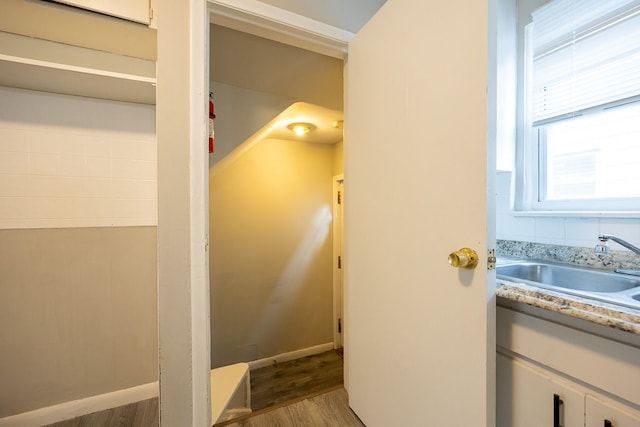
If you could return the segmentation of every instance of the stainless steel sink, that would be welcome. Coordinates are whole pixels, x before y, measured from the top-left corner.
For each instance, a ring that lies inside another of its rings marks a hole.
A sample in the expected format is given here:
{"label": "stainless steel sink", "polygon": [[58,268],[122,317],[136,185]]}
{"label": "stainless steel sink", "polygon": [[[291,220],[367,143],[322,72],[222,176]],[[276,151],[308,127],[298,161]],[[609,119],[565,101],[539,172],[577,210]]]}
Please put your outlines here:
{"label": "stainless steel sink", "polygon": [[599,270],[538,261],[520,261],[497,266],[497,278],[516,282],[520,282],[557,291],[640,309],[640,277],[630,276],[618,273]]}
{"label": "stainless steel sink", "polygon": [[635,278],[616,273],[607,272],[591,269],[535,262],[526,262],[502,266],[497,266],[497,275],[507,277],[556,286],[570,289],[597,292],[617,292],[640,286],[640,278]]}

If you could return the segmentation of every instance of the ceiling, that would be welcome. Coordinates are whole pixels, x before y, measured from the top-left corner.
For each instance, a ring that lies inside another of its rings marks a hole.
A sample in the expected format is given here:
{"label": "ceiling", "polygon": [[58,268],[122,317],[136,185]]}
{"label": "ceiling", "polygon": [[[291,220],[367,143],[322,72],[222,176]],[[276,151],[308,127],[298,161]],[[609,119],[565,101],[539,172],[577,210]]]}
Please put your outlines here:
{"label": "ceiling", "polygon": [[[263,139],[269,138],[303,140],[309,142],[334,144],[342,140],[342,128],[333,127],[333,123],[343,119],[343,61],[341,60],[217,25],[211,25],[210,58],[210,80],[237,87],[271,94],[282,98],[296,101],[279,115],[256,133]],[[317,128],[300,138],[285,126],[294,122],[304,122],[313,123]]]}
{"label": "ceiling", "polygon": [[272,5],[327,24],[342,29],[355,33],[369,20],[387,0],[308,0],[304,1],[298,0],[260,0],[264,3],[267,3]]}
{"label": "ceiling", "polygon": [[[329,109],[308,103],[299,102],[293,104],[238,146],[234,150],[215,162],[210,170],[210,174],[219,174],[242,156],[259,142],[270,139],[298,140],[311,143],[332,144],[342,141],[343,135],[341,123],[337,126],[333,123],[342,121],[343,116],[342,111]],[[301,137],[297,136],[286,126],[295,122],[304,122],[313,124],[317,128]]]}
{"label": "ceiling", "polygon": [[[303,102],[299,102],[292,105],[285,110],[268,125],[262,131],[262,139],[291,139],[314,143],[333,144],[342,141],[343,137],[342,125],[343,115],[342,111],[329,109],[316,105]],[[295,134],[286,127],[290,124],[300,122],[313,124],[316,128],[301,136]]]}
{"label": "ceiling", "polygon": [[307,102],[333,109],[343,109],[343,61],[295,47],[217,25],[210,25],[210,80],[234,86],[275,95],[284,98]]}

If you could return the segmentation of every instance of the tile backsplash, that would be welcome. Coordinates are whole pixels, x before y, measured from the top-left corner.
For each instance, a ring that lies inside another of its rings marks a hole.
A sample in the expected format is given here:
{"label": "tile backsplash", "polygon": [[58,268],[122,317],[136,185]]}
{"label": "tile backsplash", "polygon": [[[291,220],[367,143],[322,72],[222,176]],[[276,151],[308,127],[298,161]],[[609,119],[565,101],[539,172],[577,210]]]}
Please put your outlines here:
{"label": "tile backsplash", "polygon": [[612,270],[617,268],[628,269],[636,269],[640,268],[640,257],[628,250],[613,250],[608,254],[597,253],[591,248],[548,244],[506,240],[497,240],[497,254],[499,259],[502,258],[547,261],[566,263],[601,269]]}
{"label": "tile backsplash", "polygon": [[[566,246],[592,248],[598,243],[597,235],[603,233],[616,235],[640,247],[640,219],[601,218],[557,217],[549,217],[517,216],[512,213],[510,200],[511,182],[511,172],[498,171],[496,185],[497,189],[496,208],[496,238],[502,240],[517,241]],[[612,250],[627,250],[614,242],[609,242]]]}
{"label": "tile backsplash", "polygon": [[0,228],[41,228],[157,225],[157,153],[154,106],[103,100],[0,87],[0,215]]}

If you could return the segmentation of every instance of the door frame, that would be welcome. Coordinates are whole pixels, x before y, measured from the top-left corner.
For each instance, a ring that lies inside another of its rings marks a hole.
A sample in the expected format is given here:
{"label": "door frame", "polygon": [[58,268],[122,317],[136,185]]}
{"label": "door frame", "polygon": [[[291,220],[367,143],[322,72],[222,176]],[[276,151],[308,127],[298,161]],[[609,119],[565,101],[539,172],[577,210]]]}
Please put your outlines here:
{"label": "door frame", "polygon": [[[207,11],[207,26],[215,23],[235,30],[265,38],[345,61],[349,41],[354,37],[353,33],[255,0],[205,0]],[[192,399],[196,412],[201,412],[204,408],[196,408],[203,403],[202,396],[196,396],[194,388]],[[335,285],[334,281],[334,311],[335,309]],[[208,74],[208,61],[206,61],[206,70]],[[194,355],[199,351],[193,348]],[[209,395],[206,401],[211,401]]]}
{"label": "door frame", "polygon": [[[239,31],[287,44],[303,49],[342,60],[346,60],[348,42],[356,35],[350,32],[265,3],[249,0],[207,0],[207,25],[214,23]],[[337,289],[337,258],[334,257],[333,272],[333,290],[334,348],[341,346],[340,337],[337,331],[338,325],[337,314],[343,312],[342,293],[342,285]],[[337,182],[345,180],[342,174],[333,177],[334,193]],[[334,246],[334,254],[341,249]],[[336,231],[335,226],[333,232],[335,242]],[[208,64],[209,58],[206,58],[208,72]]]}
{"label": "door frame", "polygon": [[[332,186],[333,184],[333,222],[332,220],[333,230],[333,330],[334,348],[339,348],[343,347],[344,339],[344,294],[343,289],[344,284],[342,270],[344,260],[342,259],[343,251],[343,235],[344,219],[343,215],[344,209],[344,174],[333,176]],[[341,191],[341,203],[338,203],[338,191]],[[338,256],[341,256],[341,263],[338,262]]]}
{"label": "door frame", "polygon": [[160,17],[157,36],[158,61],[156,74],[158,78],[156,112],[158,216],[157,237],[157,282],[159,417],[162,425],[211,425],[210,388],[209,276],[207,243],[208,237],[208,157],[206,153],[207,123],[206,117],[208,61],[208,32],[206,3],[202,0],[190,0],[183,2],[168,0],[156,0]]}
{"label": "door frame", "polygon": [[341,59],[346,59],[348,42],[353,38],[355,34],[319,21],[255,0],[206,0],[207,4],[209,24],[214,23],[236,30],[265,38],[336,58]]}

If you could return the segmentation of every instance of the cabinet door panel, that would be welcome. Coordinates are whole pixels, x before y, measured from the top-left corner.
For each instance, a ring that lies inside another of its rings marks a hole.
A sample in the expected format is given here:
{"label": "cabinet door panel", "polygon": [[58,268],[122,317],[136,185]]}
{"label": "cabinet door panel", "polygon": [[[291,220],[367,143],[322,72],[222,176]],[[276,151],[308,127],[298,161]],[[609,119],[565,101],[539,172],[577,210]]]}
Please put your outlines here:
{"label": "cabinet door panel", "polygon": [[554,380],[541,370],[529,365],[498,354],[497,359],[497,427],[527,427],[554,426],[554,394],[558,394],[563,403],[560,406],[560,426],[565,427],[584,427],[584,394],[571,388],[565,384]]}
{"label": "cabinet door panel", "polygon": [[[624,408],[602,398],[587,395],[586,400],[586,427],[640,427],[640,414],[629,408]],[[611,424],[606,424],[607,420]]]}

